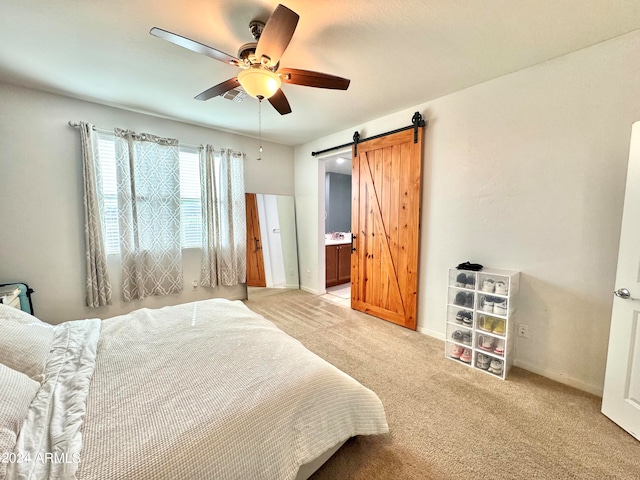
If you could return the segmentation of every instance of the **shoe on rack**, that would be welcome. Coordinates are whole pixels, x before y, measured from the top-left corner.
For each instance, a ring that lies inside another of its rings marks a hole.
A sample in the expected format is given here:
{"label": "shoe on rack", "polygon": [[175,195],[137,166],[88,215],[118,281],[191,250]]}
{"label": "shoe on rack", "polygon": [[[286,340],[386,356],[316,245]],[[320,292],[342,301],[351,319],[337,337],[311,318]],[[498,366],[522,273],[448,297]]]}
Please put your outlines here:
{"label": "shoe on rack", "polygon": [[456,280],[455,285],[458,287],[466,287],[467,279],[467,277],[465,273],[459,273],[456,278]]}
{"label": "shoe on rack", "polygon": [[462,332],[462,343],[470,346],[472,342],[472,335],[471,331],[464,331],[466,332]]}
{"label": "shoe on rack", "polygon": [[492,331],[495,334],[503,336],[505,335],[505,320],[496,318],[497,319],[494,319]]}
{"label": "shoe on rack", "polygon": [[466,347],[460,356],[460,360],[465,363],[471,363],[472,356],[471,349],[467,348]]}
{"label": "shoe on rack", "polygon": [[491,357],[487,355],[480,353],[478,353],[477,357],[476,366],[481,369],[486,370],[490,367]]}
{"label": "shoe on rack", "polygon": [[478,347],[484,350],[488,351],[492,351],[495,339],[492,336],[484,334],[480,334],[477,336],[478,340]]}
{"label": "shoe on rack", "polygon": [[491,278],[485,278],[482,283],[482,285],[481,289],[483,292],[492,293],[495,291],[495,280]]}
{"label": "shoe on rack", "polygon": [[470,289],[475,289],[475,275],[473,274],[467,274],[465,288]]}
{"label": "shoe on rack", "polygon": [[467,292],[464,306],[468,308],[473,308],[474,304],[474,294],[472,293],[468,293]]}
{"label": "shoe on rack", "polygon": [[454,304],[459,306],[463,306],[464,307],[467,300],[467,295],[463,292],[459,292],[461,291],[457,292],[454,300]]}
{"label": "shoe on rack", "polygon": [[485,315],[481,315],[478,319],[478,323],[477,325],[479,329],[487,332],[491,332],[493,328],[493,318]]}
{"label": "shoe on rack", "polygon": [[494,297],[486,295],[480,298],[480,310],[485,311],[483,312],[493,313],[494,307]]}
{"label": "shoe on rack", "polygon": [[501,360],[497,359],[492,359],[489,367],[488,371],[497,375],[502,375],[503,366],[503,362]]}
{"label": "shoe on rack", "polygon": [[471,328],[473,323],[473,313],[468,311],[463,311],[462,314],[462,324],[467,327]]}
{"label": "shoe on rack", "polygon": [[501,315],[507,315],[507,300],[503,298],[500,298],[494,297],[493,313]]}
{"label": "shoe on rack", "polygon": [[504,356],[505,344],[505,340],[503,339],[497,339],[496,341],[496,345],[494,349],[494,353],[501,356]]}
{"label": "shoe on rack", "polygon": [[507,287],[505,282],[501,281],[496,281],[495,286],[495,293],[503,295],[507,295],[508,291]]}
{"label": "shoe on rack", "polygon": [[451,358],[457,359],[461,359],[460,358],[464,350],[467,350],[463,347],[458,345],[452,345],[450,353]]}
{"label": "shoe on rack", "polygon": [[452,333],[451,337],[455,342],[462,343],[463,339],[463,333],[461,330],[457,330]]}

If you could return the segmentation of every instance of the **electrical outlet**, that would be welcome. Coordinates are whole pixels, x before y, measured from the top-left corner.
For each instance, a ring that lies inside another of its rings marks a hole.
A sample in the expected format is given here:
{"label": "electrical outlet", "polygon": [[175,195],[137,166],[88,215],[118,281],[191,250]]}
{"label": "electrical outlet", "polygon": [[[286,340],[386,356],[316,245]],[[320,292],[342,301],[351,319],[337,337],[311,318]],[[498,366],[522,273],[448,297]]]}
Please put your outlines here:
{"label": "electrical outlet", "polygon": [[518,329],[517,333],[519,337],[529,338],[529,326],[526,324],[518,324]]}

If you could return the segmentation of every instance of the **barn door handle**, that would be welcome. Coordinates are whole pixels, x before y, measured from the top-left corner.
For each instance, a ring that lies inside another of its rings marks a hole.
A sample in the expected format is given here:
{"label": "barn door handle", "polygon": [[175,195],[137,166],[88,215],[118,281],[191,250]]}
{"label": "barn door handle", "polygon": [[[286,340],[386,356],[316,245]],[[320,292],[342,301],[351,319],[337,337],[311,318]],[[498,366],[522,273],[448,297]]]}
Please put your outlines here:
{"label": "barn door handle", "polygon": [[352,234],[351,237],[352,235],[351,249],[351,253],[355,252],[356,250],[355,245],[354,247],[354,242],[356,238],[356,235]]}

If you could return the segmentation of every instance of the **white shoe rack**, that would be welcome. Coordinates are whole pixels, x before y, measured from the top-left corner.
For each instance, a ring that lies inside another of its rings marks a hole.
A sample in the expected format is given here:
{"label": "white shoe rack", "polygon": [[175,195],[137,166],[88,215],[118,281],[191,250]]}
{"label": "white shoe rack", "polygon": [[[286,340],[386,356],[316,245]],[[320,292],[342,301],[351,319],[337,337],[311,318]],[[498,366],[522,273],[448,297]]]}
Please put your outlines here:
{"label": "white shoe rack", "polygon": [[494,377],[505,379],[513,363],[512,355],[515,332],[516,299],[519,288],[519,272],[515,271],[485,268],[477,272],[449,268],[445,356],[457,362],[482,371]]}

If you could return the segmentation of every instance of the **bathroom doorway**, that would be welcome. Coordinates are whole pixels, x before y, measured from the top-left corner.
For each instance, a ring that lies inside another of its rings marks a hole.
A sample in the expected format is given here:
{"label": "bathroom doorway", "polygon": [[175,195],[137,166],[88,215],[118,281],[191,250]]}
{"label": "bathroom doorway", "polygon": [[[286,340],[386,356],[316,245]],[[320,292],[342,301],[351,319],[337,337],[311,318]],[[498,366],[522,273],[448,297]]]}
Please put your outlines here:
{"label": "bathroom doorway", "polygon": [[334,296],[336,301],[348,304],[350,300],[351,272],[351,214],[352,198],[351,191],[352,169],[351,150],[342,151],[323,158],[324,162],[324,195],[324,224],[325,234],[324,238],[325,254],[324,262],[325,272],[325,286],[328,295]]}

